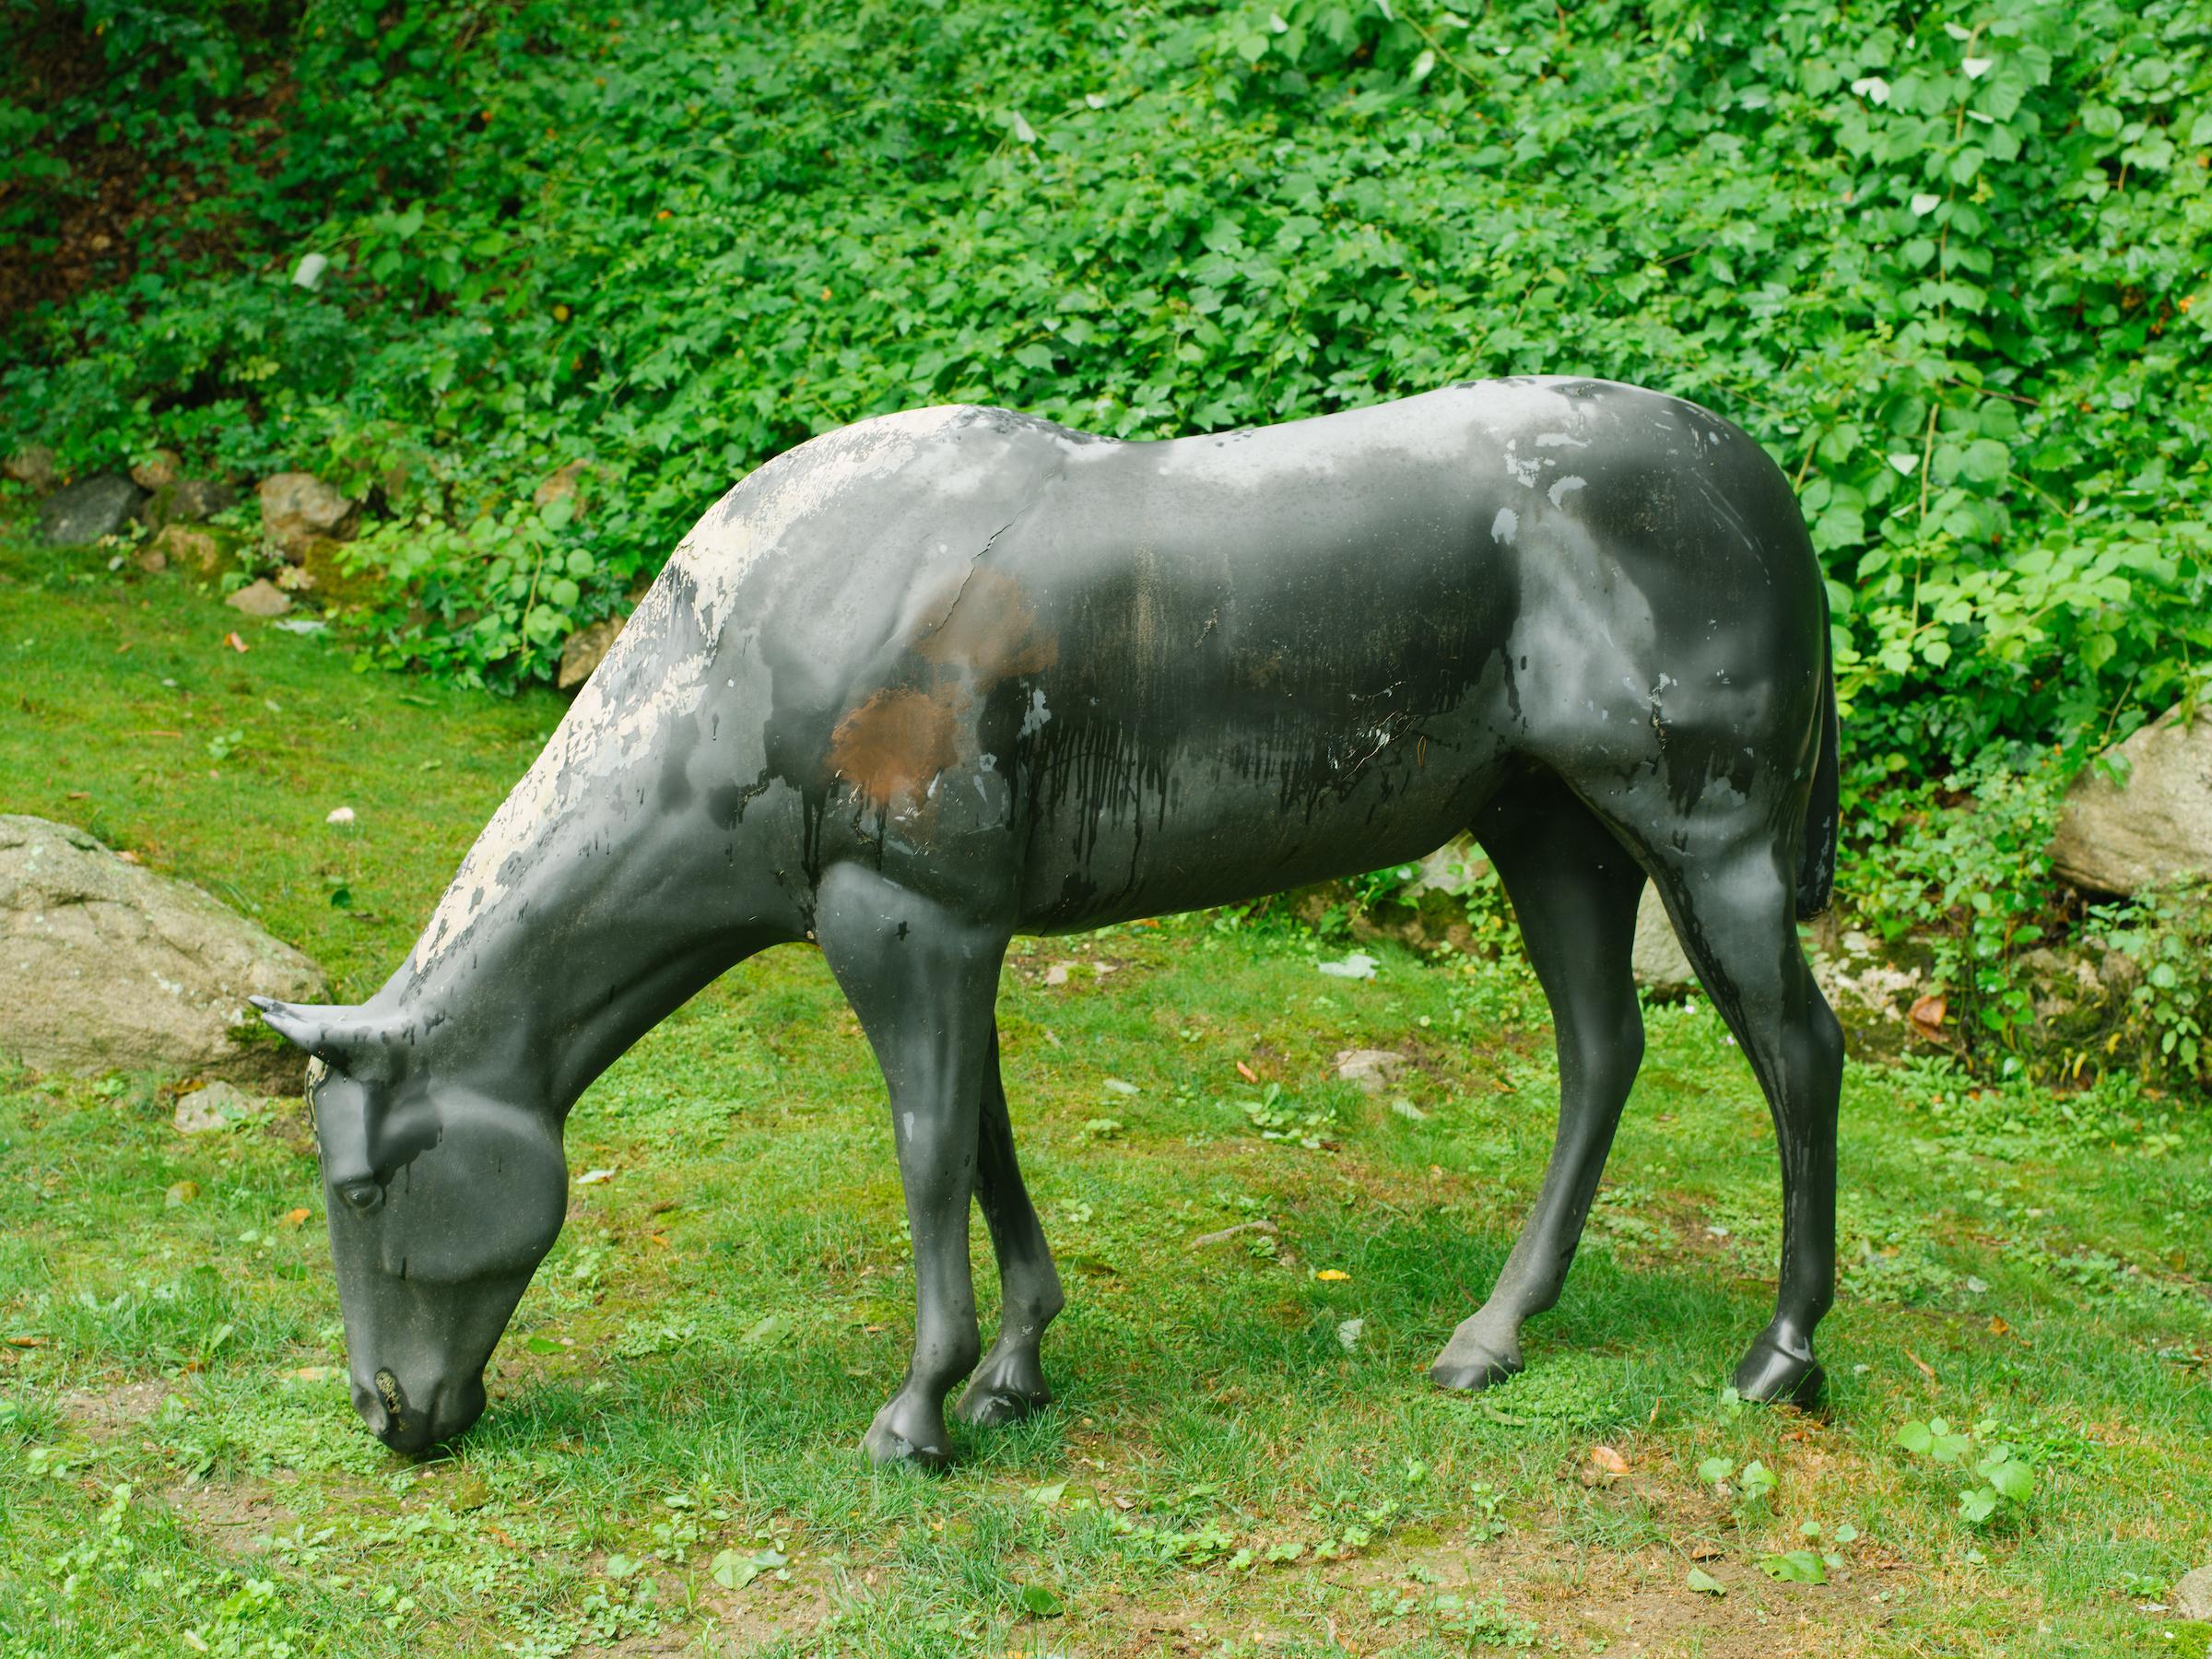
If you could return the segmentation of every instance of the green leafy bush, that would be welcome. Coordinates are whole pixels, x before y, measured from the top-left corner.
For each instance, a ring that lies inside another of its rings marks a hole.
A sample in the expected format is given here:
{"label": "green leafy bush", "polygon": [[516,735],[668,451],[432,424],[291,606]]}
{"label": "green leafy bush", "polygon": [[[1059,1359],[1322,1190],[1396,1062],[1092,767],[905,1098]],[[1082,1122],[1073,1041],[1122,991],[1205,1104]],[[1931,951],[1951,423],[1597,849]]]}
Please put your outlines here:
{"label": "green leafy bush", "polygon": [[[1993,744],[1938,787],[1865,789],[1851,805],[1856,832],[1845,850],[1841,883],[1856,912],[1890,941],[1914,934],[1931,947],[1930,976],[1969,1054],[1990,1052],[2014,1063],[2037,1018],[2030,993],[2016,971],[2018,955],[2045,939],[2042,919],[2051,900],[2049,846],[2055,823],[2061,780],[2050,759]],[[1865,770],[1907,769],[1903,756],[1891,756]]]}
{"label": "green leafy bush", "polygon": [[[1418,0],[1165,0],[1142,7],[864,0],[705,9],[660,0],[371,5],[368,0],[0,0],[25,47],[0,69],[0,280],[66,253],[88,268],[0,322],[0,445],[45,441],[79,471],[167,444],[201,470],[316,470],[367,504],[349,617],[371,657],[499,688],[550,675],[568,632],[620,608],[733,478],[810,434],[878,411],[948,400],[1006,404],[1124,437],[1289,419],[1482,375],[1588,372],[1669,387],[1753,431],[1794,479],[1829,575],[1848,757],[1844,902],[1887,925],[1926,931],[1970,1059],[2014,1065],[2034,1018],[2017,964],[2054,920],[2041,837],[2063,773],[2159,709],[2212,688],[2212,16],[2190,0],[1937,0],[1933,6]],[[2136,1009],[2171,1065],[2203,1071],[2186,928],[2153,946],[2155,907],[2114,934],[2153,967]],[[589,499],[535,506],[537,483],[581,462]],[[292,280],[306,253],[329,262],[318,285]],[[1477,934],[1503,927],[1493,883]]]}
{"label": "green leafy bush", "polygon": [[[371,547],[394,598],[379,623],[386,653],[500,685],[546,672],[565,630],[615,606],[733,477],[813,431],[889,407],[951,399],[1006,403],[1126,436],[1289,418],[1481,374],[1589,371],[1658,383],[1704,400],[1754,429],[1796,477],[1835,587],[1841,669],[1858,745],[1938,771],[2002,736],[2047,745],[2094,735],[2116,708],[2170,701],[2207,653],[2204,249],[2212,240],[2206,18],[2188,0],[2006,0],[1915,9],[1793,0],[1770,7],[1292,0],[1122,8],[875,3],[703,10],[633,0],[457,6],[102,1],[38,12],[11,10],[38,37],[3,104],[17,231],[96,183],[74,159],[95,136],[132,147],[164,208],[127,226],[115,280],[20,312],[6,324],[6,437],[52,441],[78,467],[164,441],[203,466],[329,468],[366,445],[411,449],[442,524],[509,530],[414,553],[392,532]],[[603,470],[603,511],[536,533],[506,515],[539,477],[582,455]],[[570,600],[516,612],[517,536],[591,559]],[[100,73],[37,82],[29,67],[71,52]],[[333,262],[319,290],[288,281],[305,252]]]}
{"label": "green leafy bush", "polygon": [[2212,1089],[2212,886],[2194,884],[2164,890],[2153,889],[2101,913],[2091,934],[2101,944],[2131,959],[2140,975],[2127,994],[2127,1018],[2110,1045],[2116,1053],[2125,1041],[2139,1058],[2142,1069]]}

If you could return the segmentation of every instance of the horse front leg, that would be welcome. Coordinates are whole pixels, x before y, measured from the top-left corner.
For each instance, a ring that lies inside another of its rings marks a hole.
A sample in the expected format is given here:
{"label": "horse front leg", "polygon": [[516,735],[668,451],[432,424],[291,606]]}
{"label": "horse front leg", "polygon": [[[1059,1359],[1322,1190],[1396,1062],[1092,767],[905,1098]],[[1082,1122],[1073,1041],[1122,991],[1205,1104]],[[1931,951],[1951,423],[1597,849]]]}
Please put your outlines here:
{"label": "horse front leg", "polygon": [[941,1467],[952,1454],[942,1409],[948,1392],[976,1366],[980,1344],[970,1260],[969,1214],[977,1177],[979,1112],[994,1061],[994,1012],[997,979],[1009,935],[1002,925],[977,922],[861,865],[841,865],[826,873],[818,889],[817,935],[827,960],[871,1042],[887,1083],[914,1255],[916,1324],[912,1361],[901,1387],[877,1415],[864,1445],[876,1464]]}

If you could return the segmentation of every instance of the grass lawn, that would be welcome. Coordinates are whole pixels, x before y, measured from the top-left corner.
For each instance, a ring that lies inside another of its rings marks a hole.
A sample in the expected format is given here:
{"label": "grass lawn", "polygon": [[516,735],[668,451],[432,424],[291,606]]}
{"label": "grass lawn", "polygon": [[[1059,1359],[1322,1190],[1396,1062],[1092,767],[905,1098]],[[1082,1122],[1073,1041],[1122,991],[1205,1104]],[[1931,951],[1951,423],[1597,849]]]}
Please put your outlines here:
{"label": "grass lawn", "polygon": [[[943,1477],[872,1473],[855,1448],[902,1371],[912,1316],[903,1218],[877,1075],[818,956],[790,947],[737,969],[597,1082],[569,1125],[572,1210],[494,1363],[487,1418],[445,1456],[401,1461],[373,1442],[348,1407],[312,1141],[296,1099],[226,1133],[177,1134],[171,1076],[0,1077],[0,1643],[6,1654],[266,1653],[1459,1654],[1476,1651],[1741,1654],[2205,1654],[2207,1630],[2147,1610],[2212,1550],[2212,1120],[2129,1097],[1973,1089],[1931,1065],[1851,1069],[1843,1116],[1842,1295],[1820,1333],[1831,1401],[1818,1416],[1736,1406],[1727,1369],[1770,1313],[1779,1206],[1773,1138],[1747,1068],[1701,1003],[1651,1012],[1651,1051],[1566,1298],[1526,1333],[1527,1373],[1477,1397],[1430,1391],[1425,1365],[1500,1265],[1548,1152],[1556,1084],[1543,1002],[1517,963],[1383,955],[1371,982],[1318,974],[1340,943],[1200,916],[1017,947],[1000,1001],[1008,1086],[1029,1174],[1071,1296],[1045,1347],[1056,1406],[1017,1429],[956,1431],[963,1460]],[[550,696],[503,702],[352,667],[345,647],[241,619],[190,580],[19,548],[0,552],[0,808],[76,822],[251,912],[363,996],[397,963],[473,835],[559,715]],[[1995,1442],[2033,1479],[1979,1525],[1960,1513]],[[1394,1048],[1410,1063],[1380,1097],[1335,1078],[1334,1054]],[[1939,1418],[1954,1431],[1916,1453],[1899,1433]],[[996,1284],[978,1226],[978,1288]]]}

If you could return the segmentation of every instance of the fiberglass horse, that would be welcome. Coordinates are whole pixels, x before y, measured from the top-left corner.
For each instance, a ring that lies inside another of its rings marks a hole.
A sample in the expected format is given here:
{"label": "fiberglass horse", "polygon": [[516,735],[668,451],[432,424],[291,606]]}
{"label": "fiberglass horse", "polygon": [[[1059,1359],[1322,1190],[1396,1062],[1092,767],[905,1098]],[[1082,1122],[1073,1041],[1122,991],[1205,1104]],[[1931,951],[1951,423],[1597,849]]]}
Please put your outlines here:
{"label": "fiberglass horse", "polygon": [[[1048,1399],[1038,1346],[1063,1292],[1015,1156],[993,1010],[1008,941],[1231,901],[1407,860],[1471,830],[1499,870],[1556,1019],[1561,1089],[1558,1138],[1537,1202],[1488,1301],[1453,1333],[1431,1373],[1442,1387],[1472,1390],[1520,1370],[1519,1326],[1559,1296],[1642,1049],[1630,943],[1647,878],[1763,1088],[1778,1132],[1785,1213],[1776,1312],[1735,1372],[1745,1397],[1805,1401],[1821,1386],[1811,1337],[1832,1296],[1835,1139],[1841,1038],[1803,959],[1794,924],[1826,902],[1833,864],[1837,740],[1824,584],[1786,478],[1745,433],[1688,402],[1607,382],[1545,379],[1479,382],[1280,427],[1160,441],[1114,441],[997,408],[940,407],[866,420],[806,442],[744,478],[688,535],[551,739],[477,841],[402,968],[361,1006],[262,1006],[271,1024],[313,1055],[309,1071],[356,1406],[390,1446],[414,1451],[465,1430],[484,1409],[483,1367],[566,1212],[563,1120],[588,1083],[645,1031],[735,962],[776,943],[815,941],[861,1021],[886,1077],[914,1253],[917,1312],[911,1369],[865,1441],[877,1461],[944,1462],[947,1391],[969,1378],[960,1413],[979,1425],[1015,1419]],[[1003,1276],[1003,1320],[982,1363],[967,1244],[971,1200],[981,1201]]]}

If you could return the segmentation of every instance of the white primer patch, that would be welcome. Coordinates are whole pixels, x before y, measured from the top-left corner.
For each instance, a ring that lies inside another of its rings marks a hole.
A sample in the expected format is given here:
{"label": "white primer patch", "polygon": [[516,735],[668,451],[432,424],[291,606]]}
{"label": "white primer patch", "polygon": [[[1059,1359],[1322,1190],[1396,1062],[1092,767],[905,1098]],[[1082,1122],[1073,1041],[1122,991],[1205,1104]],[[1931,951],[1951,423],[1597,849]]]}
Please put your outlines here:
{"label": "white primer patch", "polygon": [[1538,448],[1546,448],[1564,446],[1585,448],[1590,446],[1588,441],[1562,432],[1553,431],[1538,435],[1535,441]]}
{"label": "white primer patch", "polygon": [[1518,522],[1516,513],[1512,509],[1500,509],[1494,518],[1490,532],[1494,541],[1505,545],[1512,545],[1517,535]]}
{"label": "white primer patch", "polygon": [[1051,721],[1052,715],[1046,705],[1046,696],[1041,688],[1032,689],[1032,702],[1025,713],[1018,735],[1025,737],[1032,735]]}
{"label": "white primer patch", "polygon": [[539,842],[553,824],[579,802],[596,794],[601,781],[641,754],[671,719],[694,711],[705,697],[704,656],[672,665],[648,695],[626,708],[612,706],[607,687],[629,682],[630,659],[662,648],[668,637],[674,587],[665,577],[655,582],[529,770],[495,812],[441,898],[413,953],[418,971],[427,971],[458,942],[509,891],[509,865]]}
{"label": "white primer patch", "polygon": [[704,634],[712,639],[728,621],[728,609],[742,581],[761,558],[774,551],[792,526],[823,508],[843,488],[861,480],[891,473],[911,459],[923,442],[957,425],[974,412],[974,406],[956,404],[877,417],[818,437],[762,465],[726,494],[680,543],[669,564],[694,582],[696,610]]}
{"label": "white primer patch", "polygon": [[1503,453],[1506,473],[1524,488],[1535,488],[1545,462],[1544,457],[1535,457],[1524,461],[1517,454],[1518,439],[1507,441]]}
{"label": "white primer patch", "polygon": [[1586,480],[1576,475],[1566,475],[1555,481],[1548,492],[1548,498],[1555,508],[1561,507],[1564,495],[1585,487]]}
{"label": "white primer patch", "polygon": [[[706,672],[743,579],[759,559],[773,553],[793,525],[825,506],[847,485],[891,472],[912,457],[922,443],[968,418],[973,406],[946,406],[880,417],[818,437],[764,465],[730,490],[688,533],[541,753],[481,831],[412,952],[417,971],[427,971],[510,892],[510,865],[538,843],[571,807],[598,794],[606,778],[644,758],[671,722],[696,712],[709,692]],[[658,673],[632,674],[630,666],[667,649],[676,586],[671,571],[690,581],[700,634],[711,643],[704,653],[658,665]],[[624,706],[613,705],[609,688],[640,683],[652,688]]]}

